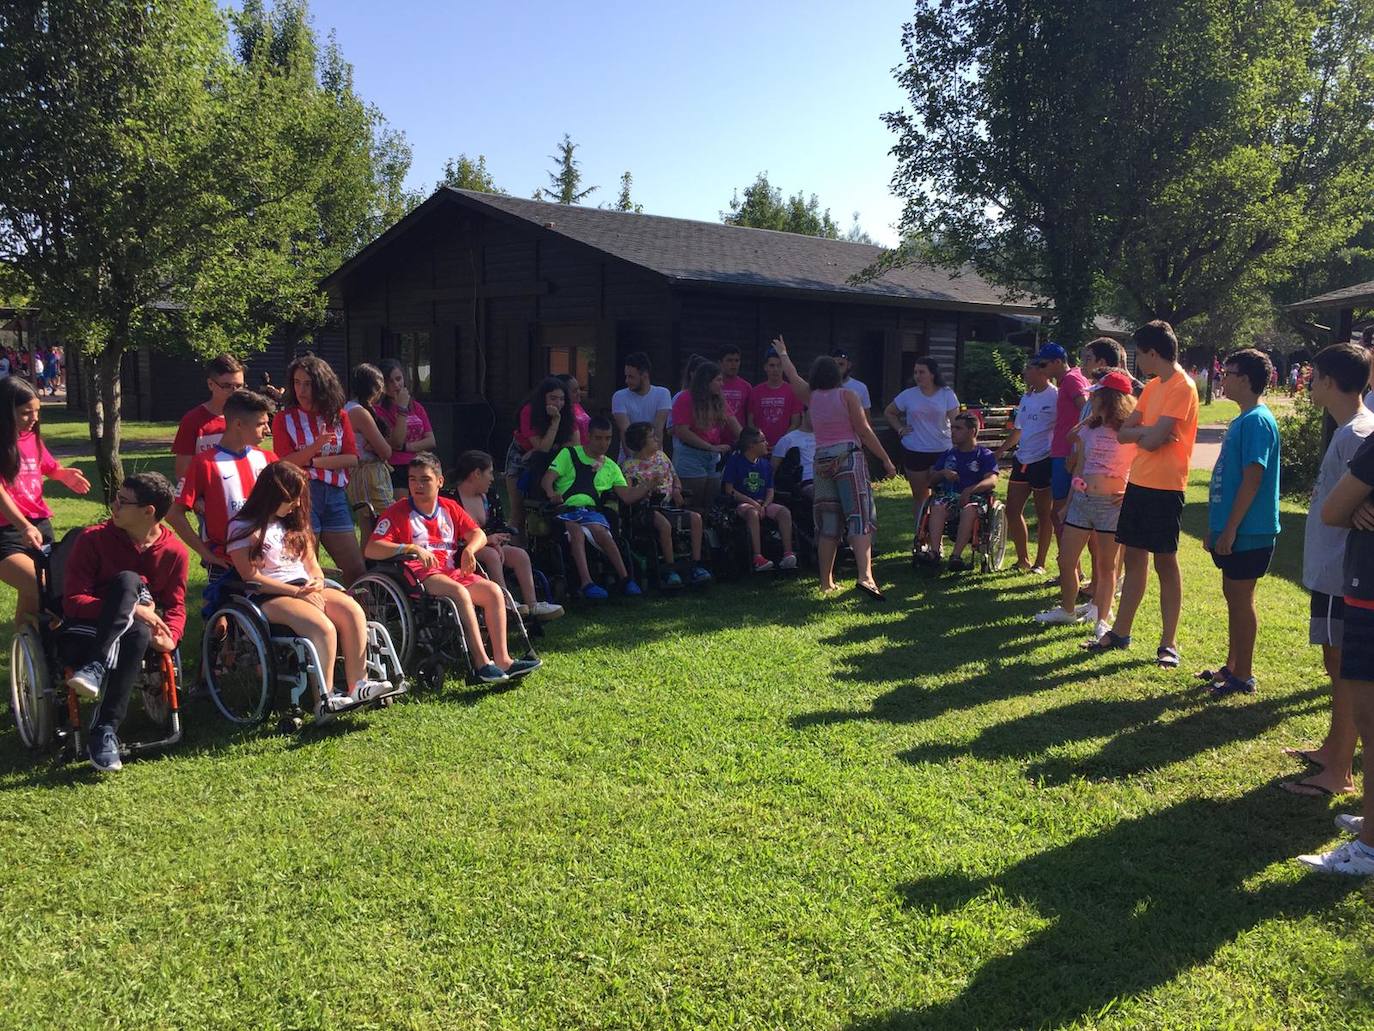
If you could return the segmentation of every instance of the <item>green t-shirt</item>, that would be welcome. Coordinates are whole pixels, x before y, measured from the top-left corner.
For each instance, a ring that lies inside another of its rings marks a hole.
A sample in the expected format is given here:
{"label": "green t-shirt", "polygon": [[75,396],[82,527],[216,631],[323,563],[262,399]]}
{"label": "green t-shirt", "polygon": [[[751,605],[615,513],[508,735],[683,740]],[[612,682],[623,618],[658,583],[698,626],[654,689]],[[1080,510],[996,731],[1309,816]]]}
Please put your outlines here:
{"label": "green t-shirt", "polygon": [[[549,466],[556,474],[554,490],[563,496],[567,505],[574,507],[595,507],[597,500],[584,494],[569,496],[564,492],[573,486],[576,476],[571,453],[575,448],[579,460],[588,466],[594,464],[582,446],[569,446],[560,450]],[[594,483],[596,490],[604,494],[617,486],[629,486],[618,464],[607,456],[595,474]]]}

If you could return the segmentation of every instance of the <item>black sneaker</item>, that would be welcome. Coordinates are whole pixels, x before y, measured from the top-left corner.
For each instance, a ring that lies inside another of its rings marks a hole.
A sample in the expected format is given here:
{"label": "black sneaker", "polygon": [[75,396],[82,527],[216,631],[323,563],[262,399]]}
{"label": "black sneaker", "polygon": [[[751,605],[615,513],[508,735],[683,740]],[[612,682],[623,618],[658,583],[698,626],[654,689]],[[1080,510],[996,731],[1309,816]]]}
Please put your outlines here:
{"label": "black sneaker", "polygon": [[119,742],[114,728],[108,724],[101,724],[93,728],[88,745],[88,756],[93,767],[100,772],[112,772],[122,769]]}
{"label": "black sneaker", "polygon": [[87,699],[96,699],[100,694],[101,688],[106,672],[105,664],[97,660],[88,663],[73,672],[67,679],[67,686],[80,696]]}

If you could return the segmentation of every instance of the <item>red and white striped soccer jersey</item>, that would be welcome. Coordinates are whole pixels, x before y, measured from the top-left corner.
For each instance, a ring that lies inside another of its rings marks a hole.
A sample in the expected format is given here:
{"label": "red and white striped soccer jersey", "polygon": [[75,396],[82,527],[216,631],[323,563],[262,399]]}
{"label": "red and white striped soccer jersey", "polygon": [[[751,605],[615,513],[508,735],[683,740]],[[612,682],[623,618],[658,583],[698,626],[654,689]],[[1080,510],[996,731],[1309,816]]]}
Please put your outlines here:
{"label": "red and white striped soccer jersey", "polygon": [[463,584],[476,578],[457,569],[457,557],[466,542],[480,528],[459,504],[451,499],[440,497],[434,510],[428,515],[421,512],[410,498],[398,501],[386,509],[377,524],[371,539],[400,544],[416,544],[432,552],[439,560],[439,567],[426,570],[419,561],[405,563],[420,578],[442,572]]}
{"label": "red and white striped soccer jersey", "polygon": [[174,455],[191,456],[213,449],[219,442],[226,428],[226,422],[223,415],[214,415],[203,403],[187,413],[181,420],[171,449]]}
{"label": "red and white striped soccer jersey", "polygon": [[[355,436],[349,419],[341,411],[333,424],[327,423],[323,417],[294,406],[276,413],[272,427],[274,448],[278,454],[290,454],[311,445],[319,436],[326,436],[330,438],[319,453],[320,457],[344,454],[357,455]],[[312,465],[307,470],[309,478],[334,486],[345,487],[348,481],[348,471],[344,469],[323,470]]]}
{"label": "red and white striped soccer jersey", "polygon": [[200,514],[201,536],[216,556],[226,557],[225,547],[229,522],[243,506],[262,470],[278,458],[273,452],[251,447],[240,453],[231,452],[216,444],[215,449],[197,454],[177,488],[177,502]]}

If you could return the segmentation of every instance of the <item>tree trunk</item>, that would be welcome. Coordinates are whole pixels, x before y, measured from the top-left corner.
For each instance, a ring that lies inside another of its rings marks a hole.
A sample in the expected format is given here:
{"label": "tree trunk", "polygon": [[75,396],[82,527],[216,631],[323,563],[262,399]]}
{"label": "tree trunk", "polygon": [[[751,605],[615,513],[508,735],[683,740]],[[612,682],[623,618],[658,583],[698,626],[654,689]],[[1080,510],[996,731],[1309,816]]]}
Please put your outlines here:
{"label": "tree trunk", "polygon": [[111,338],[93,361],[82,362],[83,376],[87,384],[88,421],[96,460],[96,469],[106,504],[110,503],[123,481],[122,461],[120,456],[121,422],[120,410],[122,398],[120,372],[127,336],[119,334]]}

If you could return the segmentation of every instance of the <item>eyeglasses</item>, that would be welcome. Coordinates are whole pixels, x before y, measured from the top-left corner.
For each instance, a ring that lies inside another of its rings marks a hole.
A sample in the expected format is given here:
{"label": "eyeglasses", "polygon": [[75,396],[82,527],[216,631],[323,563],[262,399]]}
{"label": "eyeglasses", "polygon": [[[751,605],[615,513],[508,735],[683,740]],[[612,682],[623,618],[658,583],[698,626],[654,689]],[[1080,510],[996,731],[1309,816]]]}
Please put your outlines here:
{"label": "eyeglasses", "polygon": [[112,508],[116,506],[138,506],[138,502],[136,498],[131,498],[117,493],[113,498],[111,504]]}
{"label": "eyeglasses", "polygon": [[244,384],[240,382],[230,382],[226,383],[212,380],[212,385],[218,389],[230,392],[243,388]]}

